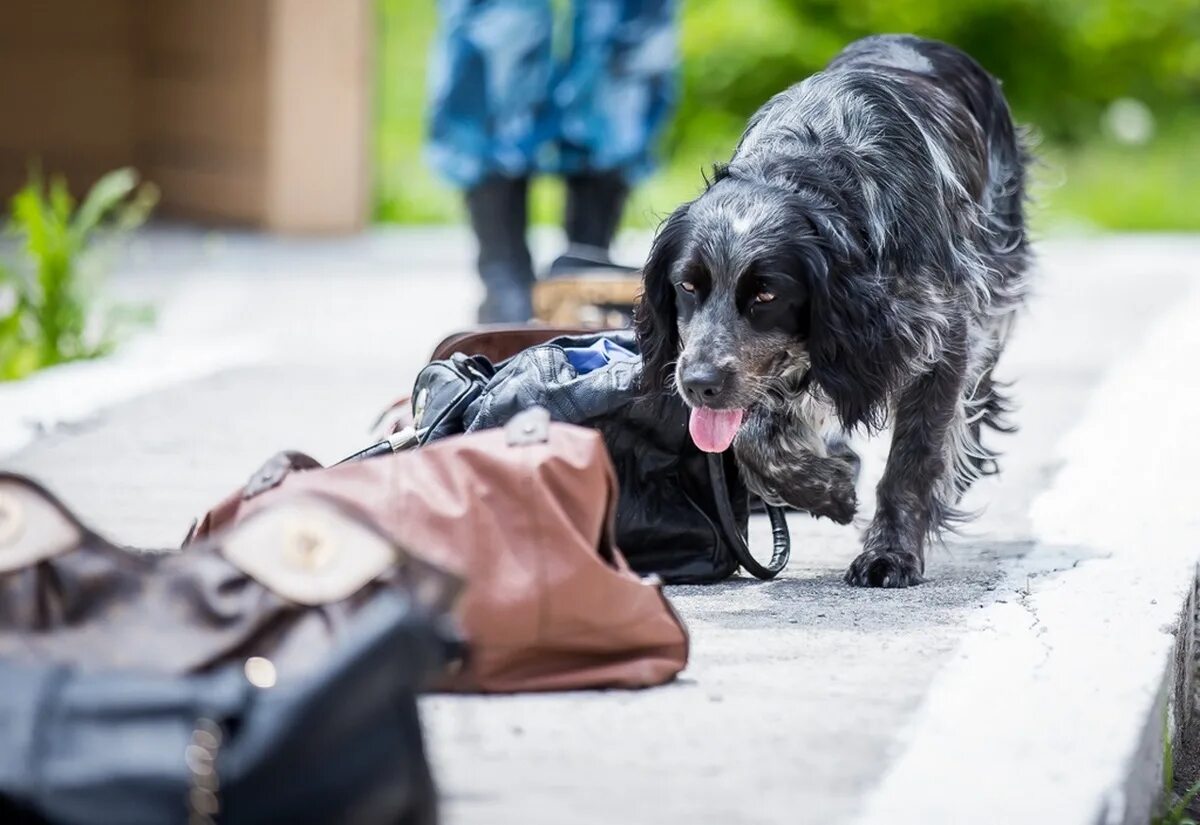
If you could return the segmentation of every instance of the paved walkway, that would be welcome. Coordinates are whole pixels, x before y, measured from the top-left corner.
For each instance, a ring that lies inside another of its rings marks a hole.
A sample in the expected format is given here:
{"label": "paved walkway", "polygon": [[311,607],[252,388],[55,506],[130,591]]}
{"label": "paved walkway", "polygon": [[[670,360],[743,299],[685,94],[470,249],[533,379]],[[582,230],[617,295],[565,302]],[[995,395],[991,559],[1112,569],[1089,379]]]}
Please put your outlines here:
{"label": "paved walkway", "polygon": [[[1021,434],[1007,438],[1003,475],[980,484],[965,504],[985,509],[980,519],[931,556],[929,584],[905,591],[866,591],[844,587],[839,576],[856,551],[856,531],[793,516],[794,560],[786,574],[770,584],[744,580],[668,591],[693,633],[692,663],[677,684],[648,691],[497,697],[432,697],[424,700],[425,720],[450,823],[703,823],[972,822],[1135,822],[1143,801],[1126,789],[1151,703],[1158,702],[1163,673],[1151,673],[1137,701],[1096,730],[1113,751],[1037,786],[1055,760],[1053,740],[1021,730],[1021,719],[1065,718],[1080,701],[1113,711],[1101,689],[1073,698],[1070,677],[1021,714],[971,703],[987,694],[985,640],[1014,639],[1006,655],[1037,641],[1038,594],[1071,590],[1076,569],[1117,554],[1102,538],[1066,539],[1056,512],[1084,521],[1060,478],[1091,496],[1087,518],[1125,536],[1118,504],[1123,481],[1137,483],[1143,471],[1121,444],[1154,443],[1155,409],[1139,409],[1111,386],[1134,354],[1180,320],[1161,321],[1192,298],[1193,276],[1200,271],[1200,241],[1119,238],[1044,244],[1037,297],[1002,364],[1003,378],[1018,377]],[[406,390],[416,368],[441,334],[468,322],[477,292],[467,273],[469,245],[456,234],[390,234],[337,242],[268,242],[246,237],[203,242],[183,233],[150,236],[123,270],[119,289],[160,303],[160,327],[112,361],[0,389],[0,448],[16,449],[2,464],[43,479],[103,532],[121,542],[165,546],[177,544],[190,520],[279,448],[294,447],[331,461],[361,446],[375,409]],[[1098,495],[1074,433],[1093,431],[1103,421],[1112,459],[1095,465],[1111,482],[1112,499]],[[1161,621],[1142,636],[1098,638],[1147,650],[1149,672],[1165,638]],[[865,451],[865,511],[886,444],[876,441]],[[958,748],[944,727],[954,719],[975,746]],[[1055,650],[1038,648],[1038,663],[1054,673]],[[1166,599],[1181,599],[1191,580],[1178,576]],[[1161,569],[1177,574],[1181,557],[1164,552]],[[1000,777],[1029,772],[1025,793]],[[1036,669],[1017,664],[1013,690]],[[1157,563],[1158,544],[1141,549],[1149,566]],[[991,735],[1005,762],[989,761]],[[765,525],[753,525],[760,547],[767,545]],[[1044,746],[1018,759],[1023,741]],[[1161,608],[1178,617],[1182,602]],[[989,728],[993,716],[1010,729]]]}

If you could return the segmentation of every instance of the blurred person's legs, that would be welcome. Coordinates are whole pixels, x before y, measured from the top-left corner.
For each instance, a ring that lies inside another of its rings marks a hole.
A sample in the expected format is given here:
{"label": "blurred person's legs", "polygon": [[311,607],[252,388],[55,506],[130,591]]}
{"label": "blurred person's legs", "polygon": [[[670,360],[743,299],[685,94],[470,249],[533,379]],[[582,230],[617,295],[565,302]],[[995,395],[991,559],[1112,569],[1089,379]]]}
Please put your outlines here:
{"label": "blurred person's legs", "polygon": [[675,0],[574,0],[571,52],[553,90],[559,144],[558,171],[565,176],[567,195],[564,225],[569,247],[552,265],[550,275],[555,276],[613,265],[608,255],[630,187],[653,170],[653,147],[671,111],[675,93],[674,72],[676,60]]}
{"label": "blurred person's legs", "polygon": [[556,72],[553,63],[550,0],[442,0],[439,36],[431,68],[430,161],[445,177],[464,189],[471,222],[479,243],[479,271],[487,292],[478,320],[485,322],[523,321],[529,317],[533,271],[525,237],[529,176],[536,171],[563,174],[567,180],[566,232],[570,248],[551,268],[555,275],[611,264],[607,254],[630,186],[652,169],[651,147],[670,111],[675,59],[674,0],[575,0],[569,57]]}
{"label": "blurred person's legs", "polygon": [[514,322],[528,320],[532,314],[530,292],[534,276],[526,239],[528,178],[535,168],[535,151],[548,135],[540,121],[545,110],[550,86],[552,17],[549,0],[440,0],[440,27],[430,70],[431,100],[429,157],[434,166],[454,184],[464,189],[471,223],[479,244],[478,270],[487,293],[478,313],[480,322]]}

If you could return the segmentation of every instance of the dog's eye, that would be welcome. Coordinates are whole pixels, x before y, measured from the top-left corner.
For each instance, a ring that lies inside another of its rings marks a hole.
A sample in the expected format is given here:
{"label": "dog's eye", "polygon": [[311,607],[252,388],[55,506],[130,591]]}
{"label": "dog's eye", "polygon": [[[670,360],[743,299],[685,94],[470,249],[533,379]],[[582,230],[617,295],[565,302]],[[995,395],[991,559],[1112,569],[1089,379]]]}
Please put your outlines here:
{"label": "dog's eye", "polygon": [[681,290],[689,294],[695,294],[695,286],[692,282],[688,281],[682,281],[677,285]]}
{"label": "dog's eye", "polygon": [[763,304],[772,302],[776,299],[776,295],[772,292],[765,290],[761,290],[754,297],[755,303]]}

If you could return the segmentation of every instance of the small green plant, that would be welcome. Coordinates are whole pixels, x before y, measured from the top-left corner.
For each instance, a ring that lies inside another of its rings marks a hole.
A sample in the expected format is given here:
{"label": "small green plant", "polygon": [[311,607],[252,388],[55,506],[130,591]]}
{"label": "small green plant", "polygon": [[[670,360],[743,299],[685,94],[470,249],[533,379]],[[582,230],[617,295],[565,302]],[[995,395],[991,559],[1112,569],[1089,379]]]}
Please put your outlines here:
{"label": "small green plant", "polygon": [[1200,781],[1190,787],[1188,791],[1177,799],[1162,813],[1153,820],[1152,825],[1197,825],[1196,821],[1188,814],[1187,808],[1200,792]]}
{"label": "small green plant", "polygon": [[7,233],[15,238],[20,254],[16,263],[0,266],[0,380],[17,380],[38,369],[70,361],[97,357],[111,351],[129,325],[150,320],[146,309],[116,305],[101,311],[95,308],[100,276],[90,257],[98,233],[112,238],[135,228],[145,220],[157,199],[157,190],[149,184],[140,185],[133,169],[118,169],[97,180],[78,208],[63,179],[55,176],[46,186],[39,171],[32,171],[29,183],[12,198]]}
{"label": "small green plant", "polygon": [[1162,710],[1163,770],[1163,790],[1159,805],[1159,813],[1151,820],[1151,825],[1197,825],[1196,821],[1190,816],[1188,808],[1200,792],[1200,781],[1194,782],[1183,795],[1176,795],[1175,757],[1174,752],[1175,743],[1171,733],[1171,724],[1170,707],[1164,703]]}

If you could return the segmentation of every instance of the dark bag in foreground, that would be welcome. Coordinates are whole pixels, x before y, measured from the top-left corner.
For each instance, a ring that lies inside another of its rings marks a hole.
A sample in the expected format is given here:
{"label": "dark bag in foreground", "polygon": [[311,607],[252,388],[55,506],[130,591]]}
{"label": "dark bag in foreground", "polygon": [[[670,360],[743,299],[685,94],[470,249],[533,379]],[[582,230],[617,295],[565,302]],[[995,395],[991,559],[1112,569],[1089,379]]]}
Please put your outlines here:
{"label": "dark bag in foreground", "polygon": [[[524,348],[499,363],[473,352],[476,346],[494,356],[505,352],[503,333],[485,331],[475,339],[461,335],[448,342],[458,352],[429,364],[418,376],[413,393],[413,439],[424,445],[452,435],[503,426],[518,413],[535,406],[547,409],[553,419],[599,430],[615,466],[620,490],[615,541],[635,570],[675,583],[713,582],[731,576],[739,566],[758,578],[774,578],[786,564],[791,546],[783,511],[768,506],[773,532],[773,552],[769,562],[758,562],[747,545],[749,495],[739,478],[732,451],[719,455],[706,454],[693,444],[687,429],[688,410],[678,397],[642,398],[637,388],[641,368],[632,332],[616,332],[560,336],[540,345]],[[511,332],[518,348],[529,344],[529,329]]]}
{"label": "dark bag in foreground", "polygon": [[136,553],[114,546],[82,525],[63,505],[28,479],[0,473],[0,818],[0,822],[66,825],[160,825],[164,823],[403,823],[429,825],[436,822],[436,795],[425,757],[414,695],[440,673],[456,648],[439,613],[458,585],[454,578],[408,557],[372,525],[332,501],[311,497],[269,510],[182,553]]}

